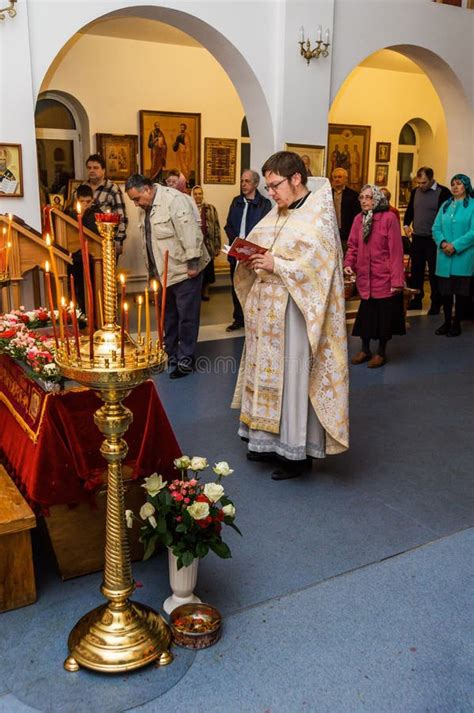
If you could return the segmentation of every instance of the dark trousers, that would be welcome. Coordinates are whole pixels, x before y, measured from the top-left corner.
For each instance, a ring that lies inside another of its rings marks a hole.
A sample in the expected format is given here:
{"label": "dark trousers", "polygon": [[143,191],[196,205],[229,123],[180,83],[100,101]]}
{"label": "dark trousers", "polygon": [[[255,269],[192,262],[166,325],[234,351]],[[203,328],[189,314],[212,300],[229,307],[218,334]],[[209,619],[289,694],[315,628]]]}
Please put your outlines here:
{"label": "dark trousers", "polygon": [[186,365],[194,364],[196,343],[198,336],[200,317],[202,280],[202,272],[196,277],[187,279],[174,285],[168,286],[167,290],[165,316],[165,349],[172,364],[176,363]]}
{"label": "dark trousers", "polygon": [[232,286],[233,313],[233,321],[243,325],[244,323],[244,319],[242,307],[239,300],[234,288],[234,275],[237,263],[236,258],[230,257],[227,259],[229,260]]}
{"label": "dark trousers", "polygon": [[435,274],[436,266],[437,247],[431,236],[421,236],[414,234],[412,238],[411,251],[411,274],[410,285],[412,288],[420,290],[420,295],[414,298],[416,301],[423,299],[424,293],[423,285],[424,287],[425,264],[428,264],[430,286],[431,288],[431,305],[436,308],[441,307],[441,296],[438,289],[437,279]]}

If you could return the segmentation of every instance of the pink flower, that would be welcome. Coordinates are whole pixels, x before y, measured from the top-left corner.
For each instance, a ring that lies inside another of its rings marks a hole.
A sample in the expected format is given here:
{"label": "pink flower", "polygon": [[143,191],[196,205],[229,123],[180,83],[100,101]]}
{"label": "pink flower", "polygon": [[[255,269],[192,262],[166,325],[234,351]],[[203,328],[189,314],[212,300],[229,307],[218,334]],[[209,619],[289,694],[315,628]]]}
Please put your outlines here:
{"label": "pink flower", "polygon": [[177,522],[181,522],[183,518],[181,518],[183,517],[179,515],[178,516],[177,515],[175,519]]}
{"label": "pink flower", "polygon": [[191,500],[189,497],[185,497],[184,499],[184,503],[187,504],[188,504],[192,501]]}

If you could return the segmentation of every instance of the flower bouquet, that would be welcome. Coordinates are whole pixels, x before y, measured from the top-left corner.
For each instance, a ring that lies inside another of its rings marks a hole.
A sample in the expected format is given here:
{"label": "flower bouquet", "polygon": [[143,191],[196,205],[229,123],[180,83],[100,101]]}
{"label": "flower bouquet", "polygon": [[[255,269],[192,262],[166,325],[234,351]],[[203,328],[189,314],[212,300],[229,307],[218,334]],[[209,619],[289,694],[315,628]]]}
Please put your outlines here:
{"label": "flower bouquet", "polygon": [[[234,472],[225,461],[216,463],[212,470],[218,478],[213,482],[201,483],[199,473],[210,467],[206,458],[182,456],[174,461],[175,468],[180,471],[180,477],[168,483],[156,473],[147,478],[142,486],[147,494],[146,503],[141,507],[138,519],[131,510],[126,511],[127,526],[132,528],[134,519],[142,523],[140,540],[145,545],[144,560],[148,559],[159,544],[168,547],[176,557],[178,569],[190,566],[194,559],[203,558],[211,550],[222,558],[231,558],[230,548],[222,539],[222,525],[228,525],[241,534],[234,522],[235,516],[235,508],[233,503],[225,494],[221,480]],[[192,471],[192,477],[188,477],[188,470]]]}

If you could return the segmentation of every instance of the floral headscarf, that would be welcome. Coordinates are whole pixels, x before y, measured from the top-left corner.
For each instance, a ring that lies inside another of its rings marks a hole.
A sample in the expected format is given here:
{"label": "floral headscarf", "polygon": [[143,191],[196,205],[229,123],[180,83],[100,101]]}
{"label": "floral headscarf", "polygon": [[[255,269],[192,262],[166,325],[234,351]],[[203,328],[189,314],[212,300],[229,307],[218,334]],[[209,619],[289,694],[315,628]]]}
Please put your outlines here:
{"label": "floral headscarf", "polygon": [[[474,197],[472,185],[471,180],[467,175],[463,174],[455,174],[451,180],[451,185],[454,180],[460,180],[465,188],[466,194],[463,200],[463,206],[467,207],[470,197]],[[454,202],[454,196],[446,201],[443,207],[443,213],[447,213],[446,212],[450,204]]]}
{"label": "floral headscarf", "polygon": [[371,189],[374,202],[374,208],[367,211],[362,211],[362,223],[363,239],[365,243],[367,243],[371,232],[374,213],[386,211],[390,208],[387,199],[380,189],[373,184],[365,184],[361,189],[361,193],[367,189]]}

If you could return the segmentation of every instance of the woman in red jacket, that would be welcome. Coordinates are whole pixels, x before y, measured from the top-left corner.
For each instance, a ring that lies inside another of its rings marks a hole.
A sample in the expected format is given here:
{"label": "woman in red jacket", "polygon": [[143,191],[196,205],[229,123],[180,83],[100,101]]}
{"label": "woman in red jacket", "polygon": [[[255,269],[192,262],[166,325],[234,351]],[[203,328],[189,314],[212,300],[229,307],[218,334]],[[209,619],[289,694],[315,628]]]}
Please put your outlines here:
{"label": "woman in red jacket", "polygon": [[[386,364],[386,344],[393,334],[405,335],[405,322],[403,310],[403,288],[404,282],[403,259],[403,246],[401,236],[400,224],[393,212],[389,211],[388,201],[378,187],[368,184],[363,187],[359,196],[362,212],[355,217],[348,241],[348,247],[344,262],[344,271],[346,275],[356,275],[356,285],[361,299],[352,334],[362,338],[362,349],[351,360],[352,365],[368,362],[368,368],[377,368]],[[371,338],[379,341],[377,353],[372,355],[370,347]]]}

